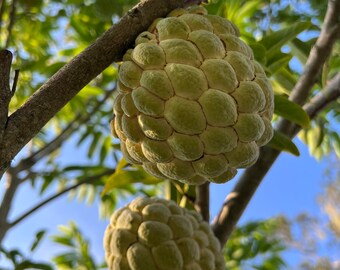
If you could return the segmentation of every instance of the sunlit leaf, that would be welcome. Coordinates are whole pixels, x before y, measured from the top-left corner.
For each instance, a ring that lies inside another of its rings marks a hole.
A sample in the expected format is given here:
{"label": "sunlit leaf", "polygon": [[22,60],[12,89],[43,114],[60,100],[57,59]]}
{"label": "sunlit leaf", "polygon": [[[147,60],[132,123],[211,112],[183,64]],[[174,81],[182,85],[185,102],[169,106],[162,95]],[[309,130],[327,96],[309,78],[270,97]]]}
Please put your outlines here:
{"label": "sunlit leaf", "polygon": [[280,95],[275,95],[274,102],[275,103],[274,110],[275,113],[290,121],[299,125],[305,128],[309,127],[310,123],[310,120],[308,114],[304,111],[302,107],[295,103],[290,101],[289,99],[284,96]]}
{"label": "sunlit leaf", "polygon": [[119,162],[116,167],[116,171],[117,173],[123,170],[129,163],[123,158],[121,158],[121,160]]}
{"label": "sunlit leaf", "polygon": [[129,184],[138,183],[142,183],[147,185],[156,184],[161,182],[164,181],[160,179],[150,175],[140,168],[133,170],[121,170],[117,171],[112,175],[111,175],[107,181],[103,190],[103,194],[107,193],[108,192],[113,189],[122,187]]}
{"label": "sunlit leaf", "polygon": [[73,241],[69,237],[61,236],[54,236],[53,235],[52,240],[55,242],[65,246],[73,247],[74,245]]}
{"label": "sunlit leaf", "polygon": [[294,87],[296,83],[296,78],[291,74],[293,73],[289,72],[286,68],[281,68],[278,72],[273,75],[273,76],[275,79],[275,83],[279,84],[281,86],[285,89],[287,93],[290,93]]}

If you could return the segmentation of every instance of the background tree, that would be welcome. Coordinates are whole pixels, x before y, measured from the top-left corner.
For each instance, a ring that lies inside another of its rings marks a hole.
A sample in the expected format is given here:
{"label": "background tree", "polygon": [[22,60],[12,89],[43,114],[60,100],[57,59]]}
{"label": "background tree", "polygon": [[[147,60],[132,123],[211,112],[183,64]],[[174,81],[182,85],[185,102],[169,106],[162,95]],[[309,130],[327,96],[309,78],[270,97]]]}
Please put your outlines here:
{"label": "background tree", "polygon": [[[146,0],[135,9],[129,10],[137,1],[106,0],[94,1],[66,0],[62,2],[50,0],[10,1],[0,0],[0,47],[12,51],[1,50],[0,58],[0,175],[6,172],[2,182],[7,181],[0,208],[0,243],[9,231],[45,205],[64,194],[71,193],[84,201],[92,202],[96,197],[101,201],[100,212],[102,217],[108,217],[120,199],[127,195],[166,195],[186,207],[196,207],[207,219],[209,215],[209,185],[203,185],[197,188],[162,181],[146,174],[142,169],[133,167],[121,160],[117,141],[112,140],[108,124],[112,116],[111,107],[115,93],[115,79],[117,75],[117,64],[110,64],[120,59],[125,50],[131,46],[137,34],[147,28],[155,18],[164,16],[174,8],[200,1],[173,0],[169,1]],[[242,38],[254,49],[256,60],[262,63],[272,82],[275,93],[276,116],[274,120],[277,133],[269,146],[262,149],[260,158],[254,166],[244,171],[232,192],[238,196],[229,196],[212,225],[222,244],[226,242],[256,189],[282,150],[298,155],[298,148],[288,139],[293,137],[300,131],[299,136],[310,148],[311,154],[320,159],[334,151],[340,156],[340,140],[337,126],[339,122],[340,108],[337,99],[340,95],[340,46],[338,41],[340,33],[340,1],[334,0],[328,3],[317,1],[261,1],[221,0],[211,2],[207,7],[210,13],[224,16],[240,27]],[[278,228],[290,228],[289,222],[279,219],[272,221],[250,223],[236,230],[227,245],[226,252],[228,267],[234,270],[254,264],[260,269],[279,269],[283,264],[281,253],[284,247],[278,241],[282,235]],[[29,256],[2,246],[1,251],[19,270],[34,266],[38,269],[60,268],[99,269],[87,249],[88,243],[74,223],[62,228],[62,233],[53,239],[68,248],[64,253],[54,259],[54,265],[30,261]],[[41,201],[17,217],[10,216],[14,198],[20,188],[27,182],[41,194]],[[326,212],[331,215],[331,228],[337,228],[339,213],[335,203],[334,188],[328,188],[328,195],[321,199]],[[74,146],[86,148],[87,156],[78,162],[63,160],[70,140]],[[44,235],[44,231],[39,231],[31,247],[32,253]],[[54,189],[56,193],[47,198],[45,193]],[[165,194],[162,190],[166,185],[169,192]],[[252,259],[257,256],[263,258],[256,262]],[[259,245],[259,249],[251,249],[255,245]],[[331,186],[339,186],[334,181]]]}

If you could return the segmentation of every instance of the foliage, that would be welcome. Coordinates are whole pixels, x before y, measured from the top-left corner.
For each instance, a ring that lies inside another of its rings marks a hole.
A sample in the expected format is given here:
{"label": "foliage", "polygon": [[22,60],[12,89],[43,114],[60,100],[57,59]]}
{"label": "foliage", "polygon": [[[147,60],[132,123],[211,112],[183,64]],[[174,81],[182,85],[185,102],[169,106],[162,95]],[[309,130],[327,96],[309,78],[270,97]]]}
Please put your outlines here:
{"label": "foliage", "polygon": [[[44,236],[46,232],[45,230],[40,230],[40,231],[36,233],[35,238],[31,246],[30,251],[29,257],[24,255],[21,251],[17,249],[7,250],[1,246],[0,251],[0,259],[3,257],[7,259],[11,262],[13,267],[12,269],[20,270],[27,269],[32,269],[51,270],[54,268],[48,263],[43,262],[31,261],[29,258],[33,253],[38,246],[40,242]],[[4,268],[0,266],[0,270],[6,270],[9,268]]]}
{"label": "foliage", "polygon": [[270,220],[255,222],[251,222],[239,227],[233,232],[232,236],[225,247],[224,252],[226,261],[227,269],[234,270],[248,269],[269,270],[278,270],[284,268],[285,264],[281,253],[286,248],[278,233],[280,225],[280,219],[268,219]]}
{"label": "foliage", "polygon": [[59,226],[60,234],[52,236],[52,240],[57,243],[66,247],[67,251],[54,257],[52,260],[56,265],[57,269],[68,270],[74,269],[85,270],[91,270],[102,269],[95,262],[91,255],[89,251],[89,243],[84,237],[82,233],[74,222],[70,222],[69,226]]}
{"label": "foliage", "polygon": [[[208,8],[211,12],[220,14],[235,22],[240,28],[242,37],[253,48],[256,60],[265,66],[266,73],[271,76],[272,84],[277,95],[276,105],[280,105],[277,101],[284,101],[280,95],[289,95],[297,81],[302,68],[305,64],[311,48],[320,30],[320,25],[324,17],[327,3],[314,1],[283,1],[279,0],[263,1],[256,0],[248,1],[237,0],[221,1],[210,1],[213,3]],[[336,101],[313,121],[309,127],[305,115],[298,109],[293,108],[282,111],[283,106],[276,107],[276,113],[305,127],[299,136],[309,146],[311,154],[319,159],[330,153],[333,148],[340,158],[340,142],[336,126],[339,122],[340,103]],[[312,96],[324,88],[328,80],[332,78],[339,70],[339,42],[334,47],[331,55],[323,67],[323,72],[313,90]]]}

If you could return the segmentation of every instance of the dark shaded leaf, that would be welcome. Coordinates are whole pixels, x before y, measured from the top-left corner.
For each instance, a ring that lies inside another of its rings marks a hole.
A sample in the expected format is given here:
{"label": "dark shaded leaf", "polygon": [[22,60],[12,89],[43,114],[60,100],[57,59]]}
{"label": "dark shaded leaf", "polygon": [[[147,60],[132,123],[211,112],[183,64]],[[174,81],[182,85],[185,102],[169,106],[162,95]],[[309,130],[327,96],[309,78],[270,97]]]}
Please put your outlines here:
{"label": "dark shaded leaf", "polygon": [[298,149],[294,143],[293,144],[292,140],[285,135],[279,132],[275,131],[274,130],[274,135],[272,139],[267,145],[267,146],[277,150],[280,151],[284,151],[292,154],[299,157],[300,153]]}
{"label": "dark shaded leaf", "polygon": [[39,263],[26,260],[20,263],[21,264],[16,265],[15,270],[33,269],[46,270],[53,270],[54,268],[50,265],[46,263]]}
{"label": "dark shaded leaf", "polygon": [[279,30],[268,35],[267,35],[261,40],[258,42],[261,44],[267,49],[267,53],[269,54],[274,53],[275,50],[279,50],[282,46],[292,39],[296,38],[297,35],[311,27],[312,24],[309,22],[299,22],[292,25],[290,25],[285,28]]}
{"label": "dark shaded leaf", "polygon": [[31,246],[30,250],[31,252],[35,250],[45,235],[46,234],[46,230],[41,230],[37,232],[35,238],[35,240]]}

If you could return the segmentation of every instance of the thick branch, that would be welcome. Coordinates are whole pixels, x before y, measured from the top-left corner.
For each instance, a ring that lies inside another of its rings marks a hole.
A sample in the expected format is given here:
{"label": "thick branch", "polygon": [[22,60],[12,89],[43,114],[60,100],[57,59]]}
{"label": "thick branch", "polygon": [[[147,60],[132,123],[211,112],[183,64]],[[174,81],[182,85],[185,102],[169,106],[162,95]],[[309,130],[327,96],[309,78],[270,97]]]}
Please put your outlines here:
{"label": "thick branch", "polygon": [[[262,180],[267,173],[268,172],[278,156],[279,156],[280,152],[264,146],[261,150],[260,157],[255,165],[247,169],[237,183],[234,189],[227,197],[220,212],[213,222],[213,231],[220,241],[222,246],[226,243],[238,221]],[[319,112],[340,97],[340,74],[337,74],[329,83],[327,87],[324,91],[321,91],[308,103],[304,107],[311,119],[316,116],[318,112]],[[294,126],[290,134],[286,134],[292,138],[302,129],[299,126]]]}
{"label": "thick branch", "polygon": [[11,228],[16,225],[29,216],[39,209],[47,204],[63,195],[68,192],[75,189],[84,184],[87,184],[95,181],[104,176],[106,176],[114,173],[114,169],[109,169],[99,174],[89,177],[75,184],[70,186],[59,192],[47,198],[41,202],[36,205],[13,221],[13,222],[9,223],[9,228]]}
{"label": "thick branch", "polygon": [[289,98],[292,101],[301,105],[303,105],[308,97],[313,86],[316,82],[320,74],[324,64],[326,60],[330,55],[335,41],[339,38],[340,28],[340,0],[329,0],[326,14],[321,32],[313,48],[312,48],[308,58],[302,75],[297,83],[294,87]]}
{"label": "thick branch", "polygon": [[[319,36],[309,55],[302,75],[294,87],[290,95],[289,99],[298,104],[303,105],[309,96],[313,86],[318,79],[325,62],[330,55],[335,42],[340,36],[340,0],[328,0],[328,6],[324,22]],[[292,123],[284,119],[280,119],[277,125],[277,129],[286,134],[292,132],[293,127]]]}
{"label": "thick branch", "polygon": [[209,183],[207,180],[207,182],[203,184],[196,187],[196,197],[194,205],[197,212],[199,212],[202,216],[205,221],[209,222],[210,216],[210,211],[209,213],[210,205],[210,194]]}
{"label": "thick branch", "polygon": [[[238,182],[233,191],[227,198],[219,214],[215,219],[213,226],[213,230],[223,246],[226,242],[239,219],[260,183],[280,153],[281,152],[265,147],[261,149],[260,157],[256,164],[246,170]],[[329,56],[335,41],[339,37],[340,27],[340,23],[338,14],[340,13],[340,0],[330,0],[328,6],[323,26],[319,37],[309,56],[303,73],[291,93],[290,100],[299,104],[304,104],[308,96],[320,73],[322,67]],[[277,130],[284,133],[289,136],[293,137],[300,128],[281,118],[277,126]],[[331,89],[333,82],[336,78],[335,77],[326,89]],[[326,103],[317,109],[325,108]],[[314,115],[309,111],[310,116]]]}
{"label": "thick branch", "polygon": [[8,107],[12,96],[10,88],[10,71],[12,60],[12,54],[10,51],[6,50],[0,50],[0,143],[1,143],[4,132],[8,117]]}
{"label": "thick branch", "polygon": [[308,114],[311,118],[314,118],[319,112],[325,108],[325,104],[327,104],[331,102],[331,101],[335,101],[340,95],[340,73],[337,73],[332,80],[328,83],[328,87],[325,91],[321,91],[307,103],[304,107],[304,109]]}
{"label": "thick branch", "polygon": [[164,16],[173,9],[183,6],[184,0],[147,0],[142,2],[130,11],[119,22],[113,26],[100,37],[91,45],[62,68],[54,75],[33,95],[27,100],[28,101],[9,117],[8,125],[4,135],[4,140],[0,148],[4,150],[0,154],[0,167],[8,165],[15,156],[42,128],[48,121],[88,83],[114,61],[120,60],[125,50],[131,45],[138,34],[146,29],[151,24],[154,19]]}

